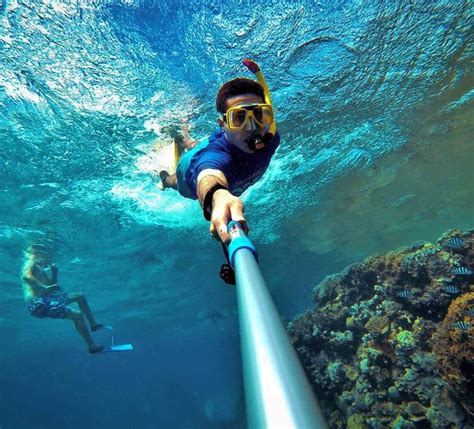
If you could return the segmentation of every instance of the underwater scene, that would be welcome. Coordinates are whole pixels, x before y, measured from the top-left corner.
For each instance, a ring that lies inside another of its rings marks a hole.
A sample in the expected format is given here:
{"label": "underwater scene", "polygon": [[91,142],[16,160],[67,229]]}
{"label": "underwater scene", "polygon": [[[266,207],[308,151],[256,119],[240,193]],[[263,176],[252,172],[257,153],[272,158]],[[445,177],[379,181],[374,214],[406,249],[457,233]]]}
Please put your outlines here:
{"label": "underwater scene", "polygon": [[[255,428],[443,429],[474,428],[474,8],[472,1],[292,0],[0,0],[0,429]],[[256,290],[262,282],[269,293],[280,329],[300,367],[322,424],[288,424],[278,416],[280,395],[296,398],[297,371],[288,371],[290,389],[257,389],[273,419],[271,424],[255,424],[254,397],[248,393],[249,365],[256,364],[255,378],[265,378],[273,367],[271,359],[259,366],[262,343],[244,350],[245,324],[253,314],[267,330],[268,315],[240,301],[244,283]],[[231,247],[225,225],[238,220],[251,241],[231,234]],[[245,251],[253,262],[237,257]]]}

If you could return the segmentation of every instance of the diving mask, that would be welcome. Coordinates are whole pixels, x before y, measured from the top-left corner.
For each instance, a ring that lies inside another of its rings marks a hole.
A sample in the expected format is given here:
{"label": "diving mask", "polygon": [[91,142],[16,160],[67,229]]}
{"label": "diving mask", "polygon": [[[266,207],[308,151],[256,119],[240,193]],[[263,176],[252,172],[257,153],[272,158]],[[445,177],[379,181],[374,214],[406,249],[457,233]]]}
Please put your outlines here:
{"label": "diving mask", "polygon": [[243,130],[251,119],[259,126],[263,128],[272,124],[273,122],[273,110],[271,104],[262,103],[257,104],[251,104],[232,107],[223,115],[223,120],[231,131],[238,131]]}

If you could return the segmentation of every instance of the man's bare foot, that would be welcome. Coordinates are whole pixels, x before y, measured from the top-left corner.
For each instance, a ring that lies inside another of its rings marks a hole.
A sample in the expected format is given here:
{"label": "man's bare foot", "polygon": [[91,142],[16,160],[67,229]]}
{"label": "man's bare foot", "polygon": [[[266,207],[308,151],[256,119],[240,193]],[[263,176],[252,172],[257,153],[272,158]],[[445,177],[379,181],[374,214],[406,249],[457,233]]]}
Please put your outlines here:
{"label": "man's bare foot", "polygon": [[91,326],[91,331],[94,332],[98,330],[106,327],[106,325],[102,324],[98,324]]}
{"label": "man's bare foot", "polygon": [[170,175],[167,171],[163,170],[161,172],[160,170],[159,176],[161,180],[162,184],[162,188],[163,190],[171,186],[167,183],[167,179]]}
{"label": "man's bare foot", "polygon": [[89,353],[93,354],[95,353],[99,353],[103,351],[104,351],[105,347],[101,345],[95,345],[91,347],[89,347]]}
{"label": "man's bare foot", "polygon": [[181,157],[183,153],[187,148],[187,147],[184,136],[181,134],[177,134],[174,138],[174,144],[177,145],[178,149],[178,156]]}

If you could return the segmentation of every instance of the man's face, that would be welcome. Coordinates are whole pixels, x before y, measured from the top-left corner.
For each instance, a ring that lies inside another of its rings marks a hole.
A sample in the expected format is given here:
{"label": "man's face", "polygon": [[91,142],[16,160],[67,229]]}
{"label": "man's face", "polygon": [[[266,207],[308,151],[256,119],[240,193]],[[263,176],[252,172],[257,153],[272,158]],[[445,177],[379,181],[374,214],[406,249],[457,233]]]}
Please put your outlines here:
{"label": "man's face", "polygon": [[[265,128],[258,125],[251,117],[243,130],[231,130],[225,122],[219,119],[219,125],[224,128],[225,135],[228,141],[229,141],[247,153],[253,152],[248,148],[248,144],[244,141],[251,135],[258,135],[263,136],[265,133]],[[244,105],[264,103],[261,97],[253,94],[245,94],[232,97],[227,99],[227,109]]]}
{"label": "man's face", "polygon": [[42,267],[44,267],[50,264],[51,262],[51,258],[47,255],[43,253],[39,252],[38,252],[33,255],[33,256],[35,263]]}

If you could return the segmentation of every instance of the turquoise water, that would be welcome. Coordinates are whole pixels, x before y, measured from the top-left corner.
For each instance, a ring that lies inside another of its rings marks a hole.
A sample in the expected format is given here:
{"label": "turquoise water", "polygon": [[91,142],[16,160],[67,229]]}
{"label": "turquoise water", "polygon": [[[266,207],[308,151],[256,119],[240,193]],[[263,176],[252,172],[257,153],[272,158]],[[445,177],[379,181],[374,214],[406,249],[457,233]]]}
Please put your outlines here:
{"label": "turquoise water", "polygon": [[[472,229],[474,218],[472,20],[472,2],[290,1],[161,1],[0,1],[0,277],[2,296],[0,303],[0,427],[5,428],[129,428],[242,427],[243,398],[235,291],[222,283],[216,274],[223,259],[219,245],[211,239],[197,203],[157,189],[140,162],[158,140],[167,140],[167,128],[187,120],[196,139],[208,135],[215,125],[214,94],[225,79],[248,75],[240,60],[249,55],[261,65],[271,89],[283,142],[263,179],[243,195],[253,240],[259,251],[262,271],[284,320],[311,307],[311,288],[324,277],[372,253],[385,251],[420,240],[436,240],[447,228]],[[29,242],[41,240],[52,242],[61,283],[68,291],[84,291],[99,321],[115,326],[118,342],[133,342],[136,351],[127,354],[90,356],[69,322],[32,319],[25,310],[19,280],[23,249]]]}

